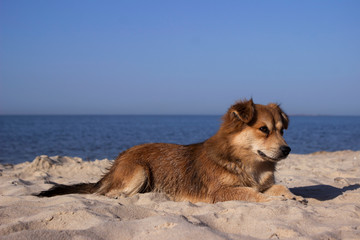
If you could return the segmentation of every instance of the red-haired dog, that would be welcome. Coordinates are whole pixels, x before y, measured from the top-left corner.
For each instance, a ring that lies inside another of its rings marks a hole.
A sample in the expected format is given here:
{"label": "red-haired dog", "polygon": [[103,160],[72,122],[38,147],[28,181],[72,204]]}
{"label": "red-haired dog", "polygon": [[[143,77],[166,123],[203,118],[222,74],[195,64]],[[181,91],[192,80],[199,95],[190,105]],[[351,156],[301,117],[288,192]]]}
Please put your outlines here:
{"label": "red-haired dog", "polygon": [[153,191],[166,193],[171,199],[177,201],[206,202],[211,203],[222,201],[236,200],[262,202],[270,200],[269,196],[283,196],[290,199],[297,199],[285,186],[275,184],[274,173],[277,162],[287,157],[291,150],[283,138],[283,130],[288,128],[289,121],[288,117],[277,104],[260,105],[254,104],[252,100],[234,103],[223,117],[223,123],[216,134],[202,143],[183,145],[160,143],[152,143],[135,146],[121,153],[117,158],[107,173],[96,183],[82,183],[74,185],[56,185],[50,190],[42,192],[36,196],[50,197],[56,195],[75,193],[94,193],[111,197],[126,196]]}

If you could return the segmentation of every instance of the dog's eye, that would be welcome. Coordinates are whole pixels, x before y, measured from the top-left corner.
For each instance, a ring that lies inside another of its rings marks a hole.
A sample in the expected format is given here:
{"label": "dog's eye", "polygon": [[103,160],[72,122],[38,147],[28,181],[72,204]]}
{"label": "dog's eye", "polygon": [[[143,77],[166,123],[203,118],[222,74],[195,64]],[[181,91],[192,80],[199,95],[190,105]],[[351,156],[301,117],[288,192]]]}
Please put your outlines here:
{"label": "dog's eye", "polygon": [[264,126],[262,127],[260,127],[259,130],[266,134],[269,134],[269,130],[268,127]]}
{"label": "dog's eye", "polygon": [[281,135],[285,134],[284,133],[284,129],[281,129],[280,132]]}

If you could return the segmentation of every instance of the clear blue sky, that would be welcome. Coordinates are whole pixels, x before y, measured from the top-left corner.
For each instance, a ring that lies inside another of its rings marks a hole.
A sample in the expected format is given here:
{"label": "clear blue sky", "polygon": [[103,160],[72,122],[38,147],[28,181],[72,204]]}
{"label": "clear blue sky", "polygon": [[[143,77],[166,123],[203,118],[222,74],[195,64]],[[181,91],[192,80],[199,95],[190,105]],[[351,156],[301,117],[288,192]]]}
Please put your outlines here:
{"label": "clear blue sky", "polygon": [[237,99],[253,97],[256,103],[278,102],[290,114],[360,115],[360,1],[209,1],[94,1],[68,0],[56,1],[0,0],[0,114],[222,114]]}

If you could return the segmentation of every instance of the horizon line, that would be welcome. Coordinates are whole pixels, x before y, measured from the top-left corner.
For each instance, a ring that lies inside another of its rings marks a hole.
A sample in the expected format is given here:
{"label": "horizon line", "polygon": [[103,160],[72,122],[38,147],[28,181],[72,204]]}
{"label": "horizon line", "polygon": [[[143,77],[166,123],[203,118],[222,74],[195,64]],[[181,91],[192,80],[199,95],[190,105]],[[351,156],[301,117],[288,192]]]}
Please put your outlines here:
{"label": "horizon line", "polygon": [[[169,113],[116,113],[112,114],[104,113],[78,113],[80,114],[74,113],[64,113],[66,114],[60,113],[43,113],[37,114],[39,113],[30,114],[24,113],[8,114],[4,114],[0,113],[0,116],[222,116],[225,114],[185,114],[181,113],[177,114]],[[342,114],[287,114],[290,116],[294,116],[315,117],[360,117],[360,115]]]}

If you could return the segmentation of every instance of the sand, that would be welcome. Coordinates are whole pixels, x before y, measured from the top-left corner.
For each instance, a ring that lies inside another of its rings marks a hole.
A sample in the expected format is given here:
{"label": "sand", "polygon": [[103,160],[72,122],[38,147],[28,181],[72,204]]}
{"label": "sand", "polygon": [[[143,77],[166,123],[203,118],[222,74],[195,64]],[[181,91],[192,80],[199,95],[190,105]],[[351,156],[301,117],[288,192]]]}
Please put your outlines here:
{"label": "sand", "polygon": [[360,239],[360,152],[342,151],[333,153],[323,152],[305,155],[292,154],[285,160],[279,163],[276,175],[277,182],[288,186],[291,191],[308,199],[307,205],[291,200],[286,200],[279,198],[267,203],[256,203],[237,201],[230,201],[213,204],[170,201],[165,195],[157,193],[138,194],[128,198],[111,199],[103,196],[74,194],[49,198],[38,198],[30,195],[51,187],[55,183],[70,184],[87,181],[96,182],[112,161],[108,160],[84,161],[80,158],[39,156],[33,161],[15,165],[0,165],[0,239],[154,239],[158,240],[167,239],[301,239]]}

